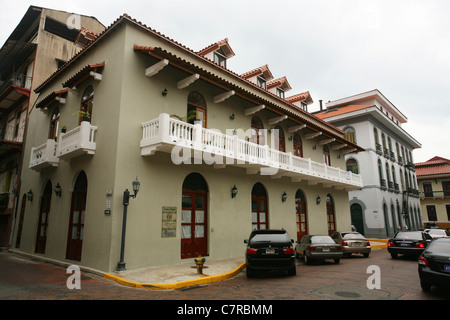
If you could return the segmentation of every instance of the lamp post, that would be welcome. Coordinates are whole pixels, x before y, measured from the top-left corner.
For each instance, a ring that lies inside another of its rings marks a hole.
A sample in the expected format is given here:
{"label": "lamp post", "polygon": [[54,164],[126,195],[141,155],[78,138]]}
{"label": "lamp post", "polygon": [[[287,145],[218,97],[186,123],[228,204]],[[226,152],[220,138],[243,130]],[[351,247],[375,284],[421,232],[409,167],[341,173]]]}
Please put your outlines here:
{"label": "lamp post", "polygon": [[136,198],[138,192],[140,187],[140,183],[137,178],[132,183],[134,195],[130,195],[130,193],[128,189],[125,190],[123,194],[123,207],[124,205],[123,214],[122,236],[121,243],[120,261],[118,263],[117,267],[117,271],[122,271],[126,270],[125,266],[124,257],[125,240],[126,230],[127,212],[127,208],[129,204],[129,199],[132,198]]}

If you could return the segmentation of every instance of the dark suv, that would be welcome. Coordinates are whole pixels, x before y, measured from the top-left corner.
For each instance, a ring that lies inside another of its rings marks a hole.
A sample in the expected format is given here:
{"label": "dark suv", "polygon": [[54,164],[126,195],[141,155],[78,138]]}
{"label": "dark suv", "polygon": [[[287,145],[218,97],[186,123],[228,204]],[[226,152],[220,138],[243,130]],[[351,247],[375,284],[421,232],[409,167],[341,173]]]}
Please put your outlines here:
{"label": "dark suv", "polygon": [[253,277],[256,270],[287,270],[289,275],[296,275],[295,254],[293,246],[293,241],[285,230],[281,229],[282,230],[253,230],[250,235],[249,239],[243,241],[247,244],[246,255],[246,263],[247,261],[246,271],[247,277]]}

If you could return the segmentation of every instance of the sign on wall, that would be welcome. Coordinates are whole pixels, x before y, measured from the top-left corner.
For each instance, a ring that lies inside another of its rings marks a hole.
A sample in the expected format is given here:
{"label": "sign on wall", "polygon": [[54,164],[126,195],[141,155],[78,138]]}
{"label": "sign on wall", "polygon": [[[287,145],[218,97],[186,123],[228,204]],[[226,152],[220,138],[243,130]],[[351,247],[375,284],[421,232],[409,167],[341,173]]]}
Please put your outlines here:
{"label": "sign on wall", "polygon": [[162,209],[162,226],[161,237],[176,237],[176,227],[177,211],[177,207],[173,207],[163,206]]}

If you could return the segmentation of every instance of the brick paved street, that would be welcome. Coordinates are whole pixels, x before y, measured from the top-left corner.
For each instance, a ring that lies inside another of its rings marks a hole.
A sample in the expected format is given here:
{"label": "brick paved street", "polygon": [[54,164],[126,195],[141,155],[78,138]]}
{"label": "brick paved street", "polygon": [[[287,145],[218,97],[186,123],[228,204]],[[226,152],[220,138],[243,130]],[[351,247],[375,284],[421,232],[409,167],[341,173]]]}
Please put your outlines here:
{"label": "brick paved street", "polygon": [[[394,261],[384,249],[373,250],[369,259],[357,256],[347,259],[342,259],[340,265],[329,262],[306,265],[298,261],[297,276],[291,277],[276,272],[261,274],[256,278],[247,279],[244,271],[232,279],[203,286],[173,291],[138,289],[126,287],[91,273],[82,273],[80,290],[69,290],[66,285],[68,275],[65,268],[30,260],[8,253],[0,253],[0,300],[32,300],[36,299],[57,300],[187,300],[329,300],[352,299],[377,300],[381,299],[398,300],[450,300],[450,293],[448,289],[434,288],[431,293],[423,293],[420,288],[416,260],[402,257]],[[369,276],[366,269],[371,265],[379,265],[381,273],[381,289],[367,290],[366,283]]]}

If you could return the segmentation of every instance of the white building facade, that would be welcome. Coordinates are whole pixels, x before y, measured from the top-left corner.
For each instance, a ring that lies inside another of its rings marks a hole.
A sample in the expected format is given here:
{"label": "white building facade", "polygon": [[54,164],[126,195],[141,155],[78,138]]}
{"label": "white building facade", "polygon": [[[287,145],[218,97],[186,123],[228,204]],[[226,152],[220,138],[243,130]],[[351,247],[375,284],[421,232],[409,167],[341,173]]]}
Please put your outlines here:
{"label": "white building facade", "polygon": [[363,147],[365,151],[345,156],[347,169],[362,176],[364,187],[360,190],[349,191],[352,224],[356,229],[367,237],[391,237],[399,229],[417,230],[423,227],[416,173],[413,163],[412,153],[414,149],[420,148],[421,144],[402,128],[402,124],[407,122],[407,118],[377,89],[326,103],[326,109],[314,114],[320,118],[329,122],[346,132],[348,139]]}

